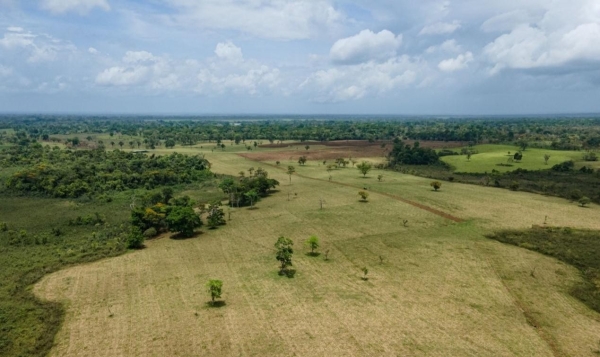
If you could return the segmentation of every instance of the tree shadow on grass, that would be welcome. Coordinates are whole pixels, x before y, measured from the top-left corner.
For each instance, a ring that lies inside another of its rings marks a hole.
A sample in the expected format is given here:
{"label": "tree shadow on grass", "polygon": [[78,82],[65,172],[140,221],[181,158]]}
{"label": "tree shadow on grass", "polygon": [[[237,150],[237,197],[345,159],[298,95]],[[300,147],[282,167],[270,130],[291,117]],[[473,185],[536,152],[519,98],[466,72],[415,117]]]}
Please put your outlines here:
{"label": "tree shadow on grass", "polygon": [[279,272],[278,274],[281,276],[285,276],[290,279],[295,277],[296,271],[295,269],[286,269],[284,270]]}
{"label": "tree shadow on grass", "polygon": [[218,301],[213,301],[215,302],[209,301],[206,304],[206,306],[209,308],[219,308],[223,307],[227,305],[225,301],[220,300]]}
{"label": "tree shadow on grass", "polygon": [[321,253],[317,252],[309,252],[305,253],[306,256],[313,257],[317,257],[321,255]]}
{"label": "tree shadow on grass", "polygon": [[186,235],[181,233],[177,233],[170,236],[169,238],[173,240],[183,240],[192,239],[197,237],[203,234],[203,232],[193,232],[195,233],[190,236],[188,236]]}

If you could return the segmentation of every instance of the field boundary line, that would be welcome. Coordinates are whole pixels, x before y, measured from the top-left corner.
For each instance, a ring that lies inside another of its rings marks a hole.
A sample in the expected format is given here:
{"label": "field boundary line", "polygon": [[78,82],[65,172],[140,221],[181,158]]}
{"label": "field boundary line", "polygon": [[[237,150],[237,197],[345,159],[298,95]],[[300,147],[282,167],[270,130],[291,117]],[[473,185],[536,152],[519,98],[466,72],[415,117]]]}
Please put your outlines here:
{"label": "field boundary line", "polygon": [[548,346],[554,357],[560,357],[567,356],[560,348],[554,338],[550,335],[542,328],[540,323],[536,320],[532,313],[521,301],[509,286],[505,282],[494,265],[490,260],[489,253],[484,250],[477,243],[476,245],[477,249],[482,253],[481,255],[491,270],[498,279],[506,291],[510,296],[513,302],[513,305],[521,312],[527,323]]}
{"label": "field boundary line", "polygon": [[[411,200],[406,199],[399,196],[383,192],[377,191],[370,191],[393,199],[411,205],[415,207],[429,212],[439,216],[446,219],[459,223],[466,221],[464,219],[454,216],[448,213]],[[307,179],[324,182],[336,184],[344,186],[358,189],[362,189],[361,187],[350,184],[332,180],[328,180],[316,178],[296,173],[294,174],[298,176]],[[256,160],[243,154],[236,154],[238,155],[252,161],[258,162],[260,163],[277,169],[284,170],[284,168],[268,163],[262,161]]]}

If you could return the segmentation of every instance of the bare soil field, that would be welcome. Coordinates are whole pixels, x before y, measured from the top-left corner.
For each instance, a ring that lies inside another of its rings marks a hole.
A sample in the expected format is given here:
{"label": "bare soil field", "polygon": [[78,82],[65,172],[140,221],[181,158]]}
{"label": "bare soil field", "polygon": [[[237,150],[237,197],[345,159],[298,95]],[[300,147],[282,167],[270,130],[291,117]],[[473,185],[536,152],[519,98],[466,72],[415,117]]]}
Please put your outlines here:
{"label": "bare soil field", "polygon": [[[276,194],[259,202],[256,209],[233,209],[227,225],[186,240],[159,239],[148,243],[146,249],[95,263],[72,267],[47,276],[33,288],[41,298],[65,303],[67,314],[51,356],[460,356],[596,356],[600,316],[570,295],[568,290],[581,279],[576,269],[549,257],[483,238],[483,234],[499,227],[528,227],[541,222],[548,211],[550,224],[599,229],[600,208],[596,204],[584,209],[561,199],[484,187],[445,183],[440,192],[432,192],[427,179],[386,171],[380,183],[374,170],[364,179],[354,167],[327,172],[316,160],[301,167],[286,158],[281,165],[295,165],[298,173],[289,178],[284,171],[233,153],[206,153],[215,172],[234,175],[242,170],[263,165],[281,184]],[[292,280],[278,275],[273,244],[281,234],[295,241],[294,268],[298,271]],[[209,298],[204,284],[215,277],[224,281],[223,307],[211,308],[206,304]],[[321,253],[329,251],[329,260],[310,256],[304,242],[313,233],[322,239]],[[357,189],[366,186],[371,194],[367,203],[358,201]],[[369,269],[368,280],[361,279],[363,266]]]}
{"label": "bare soil field", "polygon": [[[331,160],[342,157],[347,158],[361,158],[384,157],[387,152],[392,149],[393,143],[390,141],[382,141],[370,142],[362,140],[349,140],[345,141],[313,142],[301,142],[259,145],[260,148],[273,148],[282,149],[289,148],[289,150],[268,151],[264,151],[257,153],[243,153],[242,156],[258,161],[268,161],[297,160],[301,156],[306,156],[308,160]],[[419,141],[421,147],[429,147],[435,149],[463,147],[465,143],[459,142],[424,141]],[[408,140],[404,142],[409,145],[413,145],[414,141]],[[304,149],[306,145],[310,146],[309,150]],[[385,149],[381,146],[385,144]]]}

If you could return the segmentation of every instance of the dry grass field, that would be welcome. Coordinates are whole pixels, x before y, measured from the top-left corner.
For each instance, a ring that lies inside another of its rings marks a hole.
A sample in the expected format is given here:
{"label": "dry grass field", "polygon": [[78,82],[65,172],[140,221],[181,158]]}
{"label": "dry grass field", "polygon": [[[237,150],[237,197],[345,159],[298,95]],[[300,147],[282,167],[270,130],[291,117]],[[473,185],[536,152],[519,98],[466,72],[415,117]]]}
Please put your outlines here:
{"label": "dry grass field", "polygon": [[[445,183],[439,192],[432,192],[427,179],[397,173],[372,171],[363,179],[354,167],[327,172],[322,164],[311,160],[305,167],[282,159],[281,168],[259,163],[230,151],[204,151],[215,172],[236,175],[239,171],[261,166],[282,183],[278,192],[258,203],[257,209],[232,209],[228,225],[187,240],[171,240],[167,236],[147,243],[146,249],[91,264],[74,267],[47,276],[33,288],[39,297],[65,303],[67,314],[51,356],[467,356],[594,356],[600,345],[600,316],[569,295],[569,288],[580,279],[577,270],[558,261],[530,251],[488,240],[482,236],[495,228],[516,228],[542,224],[546,215],[551,225],[600,229],[599,206],[581,208],[562,199],[484,187]],[[273,244],[281,234],[295,241],[294,267],[298,271],[293,279],[278,276]],[[213,277],[224,281],[224,307],[209,308],[205,283]],[[302,243],[313,233],[321,238],[321,252],[329,250],[329,260],[305,255],[310,250]],[[357,190],[366,186],[371,194],[367,203],[358,202]],[[298,172],[289,180],[283,169],[292,163]],[[368,281],[361,280],[363,266],[369,268]],[[202,152],[197,147],[177,151]],[[319,209],[319,199],[325,200],[323,211]],[[439,212],[458,218],[460,222],[448,218]],[[382,183],[375,178],[382,172]]]}

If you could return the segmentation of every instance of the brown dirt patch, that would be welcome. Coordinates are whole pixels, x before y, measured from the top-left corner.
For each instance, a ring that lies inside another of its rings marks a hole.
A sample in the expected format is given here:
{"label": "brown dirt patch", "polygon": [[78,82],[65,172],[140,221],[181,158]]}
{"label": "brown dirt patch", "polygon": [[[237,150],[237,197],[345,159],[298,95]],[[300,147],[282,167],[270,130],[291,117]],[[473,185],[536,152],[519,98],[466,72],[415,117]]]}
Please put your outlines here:
{"label": "brown dirt patch", "polygon": [[[296,160],[301,156],[306,156],[308,160],[331,160],[342,157],[349,158],[383,157],[392,148],[393,144],[391,141],[382,141],[370,142],[362,140],[350,140],[344,141],[314,142],[316,141],[275,144],[260,145],[261,148],[289,148],[289,150],[240,154],[244,157],[252,160],[261,161]],[[420,141],[421,147],[428,147],[436,149],[461,147],[465,144],[461,142]],[[413,145],[414,141],[408,140],[404,143],[408,145]],[[309,150],[304,149],[306,145],[310,146]],[[386,144],[385,148],[380,147],[382,144]]]}

